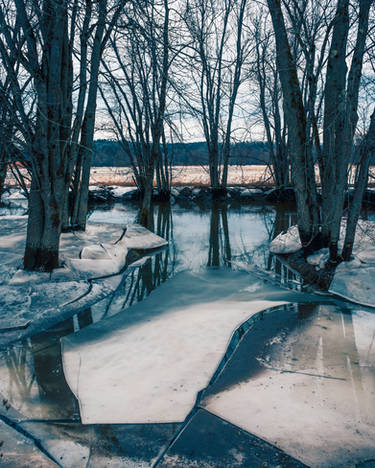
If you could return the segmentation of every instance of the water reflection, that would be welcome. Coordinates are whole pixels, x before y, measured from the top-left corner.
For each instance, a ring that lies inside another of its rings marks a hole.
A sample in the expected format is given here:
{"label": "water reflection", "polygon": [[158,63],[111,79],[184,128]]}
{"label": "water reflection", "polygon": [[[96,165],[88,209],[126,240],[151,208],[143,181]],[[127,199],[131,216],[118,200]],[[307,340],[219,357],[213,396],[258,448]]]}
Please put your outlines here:
{"label": "water reflection", "polygon": [[94,322],[101,320],[106,317],[114,315],[119,312],[142,300],[169,278],[174,275],[176,264],[176,250],[174,241],[173,230],[172,213],[170,204],[161,204],[156,206],[152,206],[152,220],[146,227],[165,239],[169,241],[169,246],[150,253],[144,257],[140,266],[135,268],[130,268],[123,277],[121,282],[114,294],[92,307]]}
{"label": "water reflection", "polygon": [[[288,264],[279,257],[273,254],[268,250],[267,254],[268,256],[265,270],[273,272],[279,280],[281,285],[284,285],[291,289],[302,290],[304,285],[304,280],[299,274],[291,269]],[[275,211],[272,229],[270,232],[270,236],[269,241],[271,241],[281,233],[287,231],[289,227],[297,223],[297,219],[296,212],[290,209],[292,207],[280,205]]]}
{"label": "water reflection", "polygon": [[[208,206],[193,205],[188,208],[167,204],[155,204],[152,211],[153,215],[148,227],[169,240],[169,252],[155,257],[156,263],[160,262],[165,269],[160,270],[162,265],[154,266],[148,265],[141,271],[142,281],[145,286],[145,293],[135,294],[132,304],[137,297],[142,298],[160,283],[157,278],[162,275],[162,281],[179,271],[185,270],[196,271],[209,267],[219,268],[238,267],[239,263],[256,266],[270,273],[277,282],[293,289],[300,289],[304,286],[302,279],[278,258],[269,253],[269,242],[280,233],[296,222],[296,215],[293,207],[289,205],[267,206],[269,205],[255,206],[249,205],[245,206],[231,205],[227,203],[213,203]],[[138,214],[137,207],[132,204],[114,204],[111,209],[105,211],[100,207],[95,210],[90,219],[91,221],[124,224],[136,222]],[[132,283],[139,289],[138,274],[134,273]],[[161,262],[162,256],[169,256],[167,273],[165,259]],[[155,268],[156,279],[151,278]]]}
{"label": "water reflection", "polygon": [[68,319],[56,325],[49,329],[4,350],[0,354],[0,380],[1,392],[14,410],[20,414],[22,419],[59,419],[78,420],[79,416],[78,403],[69,388],[65,380],[63,371],[60,338],[70,334],[91,323],[89,309],[76,316]]}
{"label": "water reflection", "polygon": [[[232,270],[240,259],[274,275],[281,283],[298,289],[302,284],[299,277],[268,251],[268,242],[295,222],[295,213],[288,207],[251,207],[234,208],[218,202],[208,209],[194,208],[188,210],[166,204],[155,205],[149,228],[169,241],[168,247],[147,256],[140,267],[130,269],[113,295],[76,316],[1,352],[0,357],[0,390],[6,403],[2,411],[7,411],[7,405],[18,411],[21,419],[27,420],[23,427],[48,443],[57,459],[72,451],[73,467],[89,456],[93,465],[104,466],[109,459],[125,467],[130,459],[142,460],[149,447],[153,447],[149,459],[154,458],[175,433],[177,425],[113,425],[85,426],[81,424],[77,400],[67,385],[63,372],[60,339],[104,318],[115,314],[142,300],[180,270],[197,271],[208,267],[222,270],[208,273],[220,274],[224,271],[232,276]],[[337,446],[343,445],[345,440],[353,447],[340,428],[345,428],[350,436],[361,437],[356,431],[373,436],[375,393],[374,372],[375,333],[371,314],[357,309],[331,309],[327,305],[287,306],[281,312],[260,316],[255,324],[244,325],[228,349],[228,365],[213,388],[214,396],[251,385],[256,386],[235,396],[231,401],[238,403],[225,418],[231,419],[237,410],[240,416],[272,428],[287,422],[294,427],[299,427],[291,418],[298,416],[302,422],[298,434],[292,434],[288,440],[300,440],[309,420],[309,438],[312,428],[328,427],[325,417],[340,424],[337,433],[343,436]],[[116,204],[109,210],[94,210],[91,219],[122,224],[135,221],[137,213],[133,206]],[[245,413],[256,405],[256,411],[265,411],[264,419]],[[357,447],[366,446],[366,438],[356,441]],[[256,387],[264,375],[268,376],[262,386]],[[268,437],[278,441],[279,433]],[[329,439],[331,430],[321,436]],[[319,440],[319,451],[326,441]],[[252,399],[241,403],[244,395]],[[292,384],[287,383],[289,377],[294,379]],[[297,403],[299,410],[293,411]]]}
{"label": "water reflection", "polygon": [[223,265],[227,267],[231,267],[231,261],[232,257],[229,232],[228,220],[228,216],[227,212],[228,208],[227,204],[213,203],[210,216],[210,227],[209,250],[207,266],[210,267],[219,267]]}
{"label": "water reflection", "polygon": [[212,412],[260,437],[271,441],[287,452],[311,466],[348,466],[375,456],[373,442],[375,435],[375,377],[375,333],[373,313],[352,307],[342,307],[320,304],[298,304],[288,307],[276,314],[265,314],[262,319],[252,323],[226,366],[206,394],[202,406]]}

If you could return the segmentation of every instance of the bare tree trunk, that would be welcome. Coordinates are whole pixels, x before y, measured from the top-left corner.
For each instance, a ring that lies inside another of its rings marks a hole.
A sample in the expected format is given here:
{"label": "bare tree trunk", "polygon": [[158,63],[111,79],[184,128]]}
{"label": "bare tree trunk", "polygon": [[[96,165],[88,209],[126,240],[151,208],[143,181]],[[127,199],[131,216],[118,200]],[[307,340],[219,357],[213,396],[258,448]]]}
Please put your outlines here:
{"label": "bare tree trunk", "polygon": [[229,101],[227,122],[224,139],[223,150],[223,166],[221,180],[221,187],[224,191],[227,188],[228,172],[231,144],[232,126],[234,110],[239,88],[241,84],[241,75],[244,58],[244,53],[242,41],[242,35],[245,10],[246,8],[247,0],[241,0],[237,21],[236,53],[235,66],[233,81],[231,85],[231,93],[229,97]]}
{"label": "bare tree trunk", "polygon": [[0,203],[4,191],[5,185],[5,180],[7,172],[7,169],[8,165],[6,159],[5,153],[4,151],[1,155],[0,153]]}
{"label": "bare tree trunk", "polygon": [[[347,68],[346,63],[346,47],[349,28],[349,17],[348,12],[349,0],[338,0],[335,20],[327,68],[325,91],[323,146],[324,170],[322,180],[322,232],[324,243],[330,247],[330,259],[336,262],[338,251],[338,244],[343,204],[343,198],[341,193],[346,187],[346,174],[347,168],[343,167],[344,163],[343,159],[345,136],[345,93]],[[339,180],[339,175],[344,172],[344,180]]]}
{"label": "bare tree trunk", "polygon": [[315,178],[313,162],[306,150],[306,117],[302,99],[302,95],[297,75],[296,66],[291,53],[283,16],[279,0],[267,0],[272,19],[276,42],[277,62],[284,99],[285,114],[288,126],[288,140],[294,186],[297,202],[297,218],[301,241],[304,248],[314,248],[313,243],[318,240],[319,228],[319,211],[317,202]]}
{"label": "bare tree trunk", "polygon": [[65,189],[67,129],[71,112],[67,87],[68,73],[65,51],[67,40],[67,26],[68,18],[66,2],[45,2],[41,21],[46,21],[47,27],[42,30],[44,45],[41,62],[39,67],[37,47],[25,9],[21,2],[17,2],[18,12],[25,34],[29,41],[28,46],[29,59],[33,64],[33,75],[38,101],[38,106],[35,136],[30,148],[33,164],[32,183],[29,201],[30,205],[24,261],[24,269],[50,271],[58,266],[59,241],[61,232],[61,212],[64,201]]}
{"label": "bare tree trunk", "polygon": [[369,165],[375,153],[375,112],[373,112],[368,131],[360,148],[360,160],[357,169],[355,189],[353,199],[349,208],[345,238],[342,255],[344,261],[348,261],[351,259],[355,236],[356,228],[359,218],[361,210],[364,192],[367,186],[368,181]]}
{"label": "bare tree trunk", "polygon": [[346,49],[350,24],[349,23],[349,0],[339,0],[338,2],[329,58],[327,67],[325,98],[324,132],[323,155],[325,168],[323,174],[322,187],[323,235],[325,243],[329,244],[331,261],[338,261],[338,242],[340,235],[341,220],[343,213],[345,192],[347,187],[348,166],[353,146],[353,140],[358,118],[357,114],[359,90],[366,41],[368,29],[369,10],[372,2],[368,0],[361,0],[360,5],[357,36],[348,79],[346,85]]}
{"label": "bare tree trunk", "polygon": [[85,114],[81,131],[81,138],[79,154],[79,160],[80,164],[77,169],[77,173],[79,177],[79,182],[76,186],[78,192],[74,194],[74,206],[72,220],[72,227],[77,230],[85,230],[86,226],[88,203],[89,183],[92,158],[96,108],[99,70],[101,57],[104,45],[103,40],[105,29],[105,25],[107,10],[107,0],[102,0],[99,4],[98,20],[90,62],[90,81]]}

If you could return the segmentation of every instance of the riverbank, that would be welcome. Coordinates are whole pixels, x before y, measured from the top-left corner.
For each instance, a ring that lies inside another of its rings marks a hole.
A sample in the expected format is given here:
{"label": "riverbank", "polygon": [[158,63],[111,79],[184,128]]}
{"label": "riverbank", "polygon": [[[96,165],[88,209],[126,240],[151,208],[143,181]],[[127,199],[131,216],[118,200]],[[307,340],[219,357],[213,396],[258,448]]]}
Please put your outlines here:
{"label": "riverbank", "polygon": [[[230,187],[267,187],[269,188],[273,186],[272,167],[267,165],[230,165],[228,168],[228,180],[227,185]],[[105,185],[110,186],[115,185],[127,187],[135,187],[133,170],[129,167],[102,166],[104,167],[92,167],[90,175],[90,185]],[[209,167],[205,165],[172,166],[172,186],[177,187],[183,186],[202,187],[210,187]],[[6,186],[13,187],[17,185],[17,181],[10,170],[5,181]],[[355,179],[355,166],[349,172],[348,182],[349,186],[352,185]],[[317,183],[319,183],[319,171],[317,165],[315,169]],[[370,167],[370,173],[375,174],[375,167]],[[25,173],[25,170],[20,169],[21,173]]]}

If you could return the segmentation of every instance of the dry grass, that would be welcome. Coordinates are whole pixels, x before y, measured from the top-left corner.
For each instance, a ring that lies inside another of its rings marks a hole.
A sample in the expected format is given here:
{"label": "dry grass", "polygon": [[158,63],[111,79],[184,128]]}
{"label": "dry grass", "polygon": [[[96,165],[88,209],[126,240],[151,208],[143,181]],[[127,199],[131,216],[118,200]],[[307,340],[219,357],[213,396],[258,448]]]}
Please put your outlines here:
{"label": "dry grass", "polygon": [[[228,174],[228,186],[273,186],[273,181],[269,167],[265,165],[245,165],[243,166],[230,166]],[[134,182],[132,169],[128,167],[93,167],[91,170],[90,185],[104,185],[135,186]],[[209,173],[208,166],[174,166],[172,170],[173,177],[172,182],[174,186],[185,186],[187,185],[204,187],[209,186]],[[11,173],[9,173],[6,180],[6,186],[17,186],[16,181]],[[349,172],[349,185],[353,184],[355,177],[355,169],[353,166]],[[316,177],[319,184],[319,171],[316,165]],[[370,170],[374,178],[375,172],[375,166]],[[373,182],[372,178],[369,182]]]}

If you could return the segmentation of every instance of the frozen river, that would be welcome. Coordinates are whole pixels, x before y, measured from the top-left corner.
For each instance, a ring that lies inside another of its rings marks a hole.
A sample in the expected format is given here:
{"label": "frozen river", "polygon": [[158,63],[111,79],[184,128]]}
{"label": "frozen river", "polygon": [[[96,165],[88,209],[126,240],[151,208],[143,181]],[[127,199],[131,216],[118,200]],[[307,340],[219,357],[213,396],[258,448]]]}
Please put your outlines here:
{"label": "frozen river", "polygon": [[[249,206],[238,208],[217,204],[210,208],[187,208],[165,205],[155,206],[153,231],[169,241],[169,246],[145,258],[142,265],[124,276],[115,293],[73,317],[2,350],[0,356],[0,391],[2,398],[0,438],[7,466],[120,467],[242,467],[270,466],[375,467],[375,316],[372,310],[317,295],[303,287],[299,278],[268,254],[268,242],[279,232],[294,222],[294,213],[289,207]],[[123,225],[135,222],[137,210],[134,205],[117,204],[91,212],[90,221]]]}

